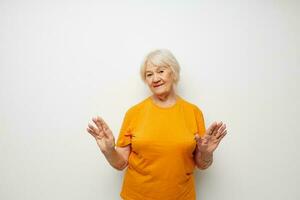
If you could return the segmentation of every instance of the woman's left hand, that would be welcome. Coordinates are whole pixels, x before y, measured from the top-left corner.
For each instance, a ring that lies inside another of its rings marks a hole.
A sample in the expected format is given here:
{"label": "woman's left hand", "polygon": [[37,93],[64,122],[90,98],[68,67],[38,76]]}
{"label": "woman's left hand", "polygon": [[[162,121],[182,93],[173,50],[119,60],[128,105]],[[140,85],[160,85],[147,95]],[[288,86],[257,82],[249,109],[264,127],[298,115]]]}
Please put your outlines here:
{"label": "woman's left hand", "polygon": [[215,122],[214,123],[210,125],[210,126],[206,131],[205,135],[202,137],[200,137],[197,133],[195,136],[197,146],[197,150],[203,153],[206,153],[211,154],[218,146],[220,142],[224,137],[227,133],[226,126],[227,125],[222,123],[224,122],[218,122],[220,123]]}

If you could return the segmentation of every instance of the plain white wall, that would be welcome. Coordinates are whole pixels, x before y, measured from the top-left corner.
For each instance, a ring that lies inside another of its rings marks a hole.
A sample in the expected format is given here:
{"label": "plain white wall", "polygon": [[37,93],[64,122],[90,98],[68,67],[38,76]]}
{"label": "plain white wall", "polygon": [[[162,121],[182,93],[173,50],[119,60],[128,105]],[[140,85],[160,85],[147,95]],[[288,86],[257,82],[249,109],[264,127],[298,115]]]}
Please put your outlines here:
{"label": "plain white wall", "polygon": [[139,66],[146,53],[157,48],[168,48],[174,53],[182,67],[181,80],[178,87],[178,94],[203,109],[207,126],[215,120],[221,120],[228,124],[228,134],[215,153],[215,162],[207,171],[197,171],[197,200],[266,200],[295,200],[300,198],[299,185],[299,121],[300,48],[299,1],[286,0],[234,1],[155,1],[150,2],[132,1],[75,1],[1,0],[0,5],[0,199],[6,200],[69,199],[75,200],[90,199],[119,199],[123,173],[111,168],[98,148],[94,139],[84,130],[92,116],[99,115],[105,119],[117,137],[126,110],[150,94],[147,88],[141,81],[139,75]]}

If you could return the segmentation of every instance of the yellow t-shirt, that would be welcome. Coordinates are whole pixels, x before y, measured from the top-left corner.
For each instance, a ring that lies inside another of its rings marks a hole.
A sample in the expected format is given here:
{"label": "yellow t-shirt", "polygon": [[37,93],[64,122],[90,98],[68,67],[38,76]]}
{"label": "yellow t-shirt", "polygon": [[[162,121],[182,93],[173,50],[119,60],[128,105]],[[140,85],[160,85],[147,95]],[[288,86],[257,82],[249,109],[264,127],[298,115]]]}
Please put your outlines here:
{"label": "yellow t-shirt", "polygon": [[203,116],[201,110],[195,105],[188,102],[181,97],[177,96],[176,102],[172,107],[164,108],[157,106],[150,97],[130,108],[126,113],[117,142],[116,146],[122,147],[131,144],[132,150],[129,156],[128,162],[128,166],[125,173],[121,196],[125,200],[195,200],[194,170],[195,166],[193,155],[196,145],[194,137],[195,132],[202,136],[205,132],[205,126]]}

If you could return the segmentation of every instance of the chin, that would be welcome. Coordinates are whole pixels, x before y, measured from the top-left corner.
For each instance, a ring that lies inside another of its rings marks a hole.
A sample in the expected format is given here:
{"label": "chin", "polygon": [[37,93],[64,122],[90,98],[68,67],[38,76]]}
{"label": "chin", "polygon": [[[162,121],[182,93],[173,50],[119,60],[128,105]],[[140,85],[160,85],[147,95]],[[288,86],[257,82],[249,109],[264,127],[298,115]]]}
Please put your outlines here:
{"label": "chin", "polygon": [[155,95],[162,95],[167,94],[170,92],[163,90],[165,91],[153,91],[151,92]]}
{"label": "chin", "polygon": [[162,95],[170,93],[171,92],[170,88],[169,90],[165,88],[160,88],[154,89],[156,88],[151,88],[152,93],[155,95]]}

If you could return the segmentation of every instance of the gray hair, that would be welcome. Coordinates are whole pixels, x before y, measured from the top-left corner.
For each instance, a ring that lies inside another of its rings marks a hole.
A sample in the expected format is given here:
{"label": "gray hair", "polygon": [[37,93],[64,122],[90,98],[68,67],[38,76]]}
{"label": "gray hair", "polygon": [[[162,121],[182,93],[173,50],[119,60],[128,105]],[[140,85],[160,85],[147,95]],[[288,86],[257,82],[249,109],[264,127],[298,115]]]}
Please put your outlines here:
{"label": "gray hair", "polygon": [[145,82],[146,76],[145,71],[146,73],[146,67],[150,64],[157,66],[161,66],[168,67],[172,70],[174,76],[174,80],[175,84],[177,84],[179,80],[180,68],[179,64],[175,57],[174,56],[169,50],[165,49],[158,49],[156,50],[155,50],[146,55],[141,65],[140,74],[143,81]]}

